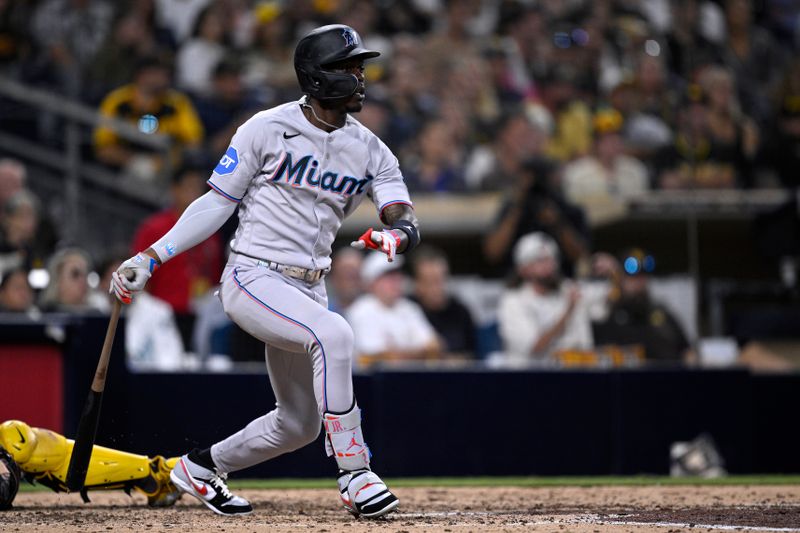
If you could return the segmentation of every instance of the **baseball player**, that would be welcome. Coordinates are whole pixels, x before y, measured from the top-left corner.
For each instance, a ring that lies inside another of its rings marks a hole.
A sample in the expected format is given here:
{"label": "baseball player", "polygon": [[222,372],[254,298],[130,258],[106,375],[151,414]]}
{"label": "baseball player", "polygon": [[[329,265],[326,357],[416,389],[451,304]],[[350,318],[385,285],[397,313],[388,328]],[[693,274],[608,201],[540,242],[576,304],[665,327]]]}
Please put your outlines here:
{"label": "baseball player", "polygon": [[227,314],[243,329],[266,344],[266,361],[277,407],[229,437],[204,450],[194,450],[181,458],[171,474],[174,484],[221,515],[249,514],[253,508],[244,498],[231,494],[225,483],[227,473],[237,471],[301,447],[315,440],[323,423],[328,456],[334,456],[339,468],[338,485],[345,508],[355,516],[379,517],[395,509],[399,501],[369,466],[371,455],[362,435],[360,410],[354,397],[351,371],[354,346],[352,329],[341,316],[329,311],[323,278],[329,270],[331,246],[342,222],[367,196],[373,201],[386,228],[380,231],[369,229],[351,246],[385,252],[388,261],[418,245],[421,236],[397,159],[381,140],[348,114],[360,111],[365,98],[364,61],[380,54],[364,48],[358,34],[346,25],[328,25],[314,30],[300,40],[295,51],[295,69],[304,98],[256,114],[239,128],[208,182],[212,190],[191,204],[173,228],[146,250],[124,262],[113,276],[112,291],[126,304],[162,264],[212,235],[239,206],[239,223],[221,282],[220,297]]}

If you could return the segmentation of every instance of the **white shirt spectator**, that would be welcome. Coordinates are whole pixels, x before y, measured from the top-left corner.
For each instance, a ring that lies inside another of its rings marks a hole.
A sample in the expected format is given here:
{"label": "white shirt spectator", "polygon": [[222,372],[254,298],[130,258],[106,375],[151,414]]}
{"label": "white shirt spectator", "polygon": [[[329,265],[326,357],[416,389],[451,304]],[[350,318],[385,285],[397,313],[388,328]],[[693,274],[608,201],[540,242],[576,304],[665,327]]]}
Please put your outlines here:
{"label": "white shirt spectator", "polygon": [[355,335],[356,353],[362,355],[374,355],[389,351],[407,351],[420,350],[431,344],[435,339],[435,332],[419,306],[406,298],[401,298],[391,307],[387,307],[373,295],[367,294],[358,298],[351,306],[346,314],[346,318],[352,327]]}
{"label": "white shirt spectator", "polygon": [[145,292],[137,294],[127,311],[126,318],[125,342],[128,364],[131,369],[137,371],[177,371],[183,367],[184,355],[184,346],[175,322],[171,305]]}
{"label": "white shirt spectator", "polygon": [[535,359],[547,359],[562,350],[592,350],[594,345],[590,322],[603,316],[609,286],[605,283],[579,284],[581,296],[560,335],[541,353],[533,354],[532,349],[543,333],[553,327],[566,310],[569,299],[568,295],[572,282],[564,281],[558,291],[543,295],[536,293],[529,284],[505,292],[501,299],[498,312],[500,333],[506,353],[506,360],[510,363],[521,363]]}
{"label": "white shirt spectator", "polygon": [[609,169],[603,166],[595,156],[586,156],[567,165],[564,170],[563,185],[566,198],[573,203],[582,204],[599,199],[610,199],[626,200],[647,192],[649,188],[647,169],[639,160],[625,155],[619,155],[614,160],[613,167]]}
{"label": "white shirt spectator", "polygon": [[193,94],[207,96],[211,91],[211,80],[214,69],[222,59],[225,53],[225,48],[220,44],[200,39],[190,39],[181,47],[176,59],[176,75],[178,87]]}

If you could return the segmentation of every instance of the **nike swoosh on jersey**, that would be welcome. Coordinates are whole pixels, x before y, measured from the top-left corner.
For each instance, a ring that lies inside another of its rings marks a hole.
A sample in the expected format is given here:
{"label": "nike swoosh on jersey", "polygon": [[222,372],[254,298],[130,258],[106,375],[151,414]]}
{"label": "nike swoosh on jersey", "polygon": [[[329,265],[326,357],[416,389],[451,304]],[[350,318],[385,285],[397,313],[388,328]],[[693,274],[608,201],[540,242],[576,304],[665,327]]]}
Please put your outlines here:
{"label": "nike swoosh on jersey", "polygon": [[16,428],[18,433],[20,437],[20,442],[21,444],[25,444],[26,442],[26,440],[21,431],[19,428]]}
{"label": "nike swoosh on jersey", "polygon": [[290,135],[286,132],[284,132],[283,135],[284,139],[290,139],[300,135],[300,133],[297,133]]}

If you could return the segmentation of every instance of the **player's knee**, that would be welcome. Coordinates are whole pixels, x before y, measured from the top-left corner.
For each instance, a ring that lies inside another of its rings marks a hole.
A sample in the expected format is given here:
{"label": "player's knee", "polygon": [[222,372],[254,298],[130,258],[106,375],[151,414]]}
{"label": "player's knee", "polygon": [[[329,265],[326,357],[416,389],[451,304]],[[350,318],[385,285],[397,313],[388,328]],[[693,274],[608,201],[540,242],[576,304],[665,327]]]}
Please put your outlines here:
{"label": "player's knee", "polygon": [[352,357],[354,346],[354,337],[353,330],[343,317],[334,313],[330,313],[331,317],[322,329],[317,334],[325,352],[326,357],[332,360],[339,360],[344,363],[349,363]]}
{"label": "player's knee", "polygon": [[315,418],[304,420],[298,433],[298,438],[302,443],[304,445],[313,442],[319,435],[322,427],[319,417],[315,417]]}
{"label": "player's knee", "polygon": [[294,448],[299,448],[314,441],[319,435],[321,428],[321,421],[318,413],[315,411],[307,416],[296,414],[290,418],[286,417],[282,417],[278,419],[279,431],[284,435],[284,439],[288,446]]}

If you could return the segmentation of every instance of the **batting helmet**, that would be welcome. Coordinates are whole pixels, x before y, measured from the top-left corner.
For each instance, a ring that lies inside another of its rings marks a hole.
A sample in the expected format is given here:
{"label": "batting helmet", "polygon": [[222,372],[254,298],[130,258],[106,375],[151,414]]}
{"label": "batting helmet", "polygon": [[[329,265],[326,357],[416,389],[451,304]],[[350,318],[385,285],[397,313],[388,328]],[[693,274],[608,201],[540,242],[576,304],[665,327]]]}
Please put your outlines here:
{"label": "batting helmet", "polygon": [[5,510],[12,507],[12,503],[18,491],[21,475],[19,467],[8,452],[0,446],[0,510]]}
{"label": "batting helmet", "polygon": [[379,52],[364,48],[360,37],[354,29],[345,25],[335,24],[317,28],[301,39],[295,50],[294,64],[299,83],[303,92],[320,100],[328,100],[351,97],[358,89],[359,81],[355,75],[347,73],[339,73],[328,71],[325,67],[353,58],[367,59],[379,56]]}

